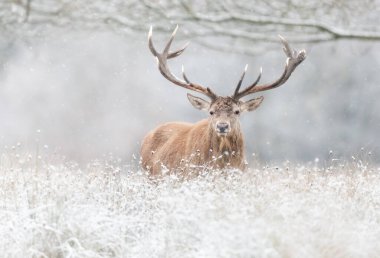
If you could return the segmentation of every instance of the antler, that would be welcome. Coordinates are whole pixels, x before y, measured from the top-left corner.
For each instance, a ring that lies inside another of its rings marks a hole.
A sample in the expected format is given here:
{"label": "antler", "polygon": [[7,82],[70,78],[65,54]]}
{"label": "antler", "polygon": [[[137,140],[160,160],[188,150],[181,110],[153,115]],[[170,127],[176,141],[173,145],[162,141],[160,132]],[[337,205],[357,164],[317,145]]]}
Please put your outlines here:
{"label": "antler", "polygon": [[184,81],[178,78],[173,74],[170,71],[167,64],[167,59],[173,58],[178,56],[183,53],[186,48],[188,44],[178,50],[173,52],[169,52],[171,44],[178,29],[178,25],[177,25],[171,36],[162,53],[157,52],[153,45],[152,38],[152,25],[150,28],[148,36],[149,48],[152,53],[156,58],[158,63],[158,67],[160,72],[166,79],[179,86],[183,87],[187,89],[201,93],[207,96],[213,100],[218,96],[210,90],[210,89],[202,86],[189,81],[184,72],[184,68],[182,65],[182,73]]}
{"label": "antler", "polygon": [[284,38],[279,35],[281,41],[284,46],[283,49],[287,57],[286,64],[284,71],[280,78],[271,84],[257,85],[261,77],[262,73],[262,67],[260,73],[258,77],[254,83],[243,90],[243,91],[239,92],[244,77],[247,70],[248,65],[246,65],[245,69],[237,86],[234,93],[233,98],[235,99],[239,99],[243,97],[257,92],[269,90],[280,86],[286,82],[292,73],[295,69],[306,57],[306,50],[297,51],[291,49],[288,42]]}

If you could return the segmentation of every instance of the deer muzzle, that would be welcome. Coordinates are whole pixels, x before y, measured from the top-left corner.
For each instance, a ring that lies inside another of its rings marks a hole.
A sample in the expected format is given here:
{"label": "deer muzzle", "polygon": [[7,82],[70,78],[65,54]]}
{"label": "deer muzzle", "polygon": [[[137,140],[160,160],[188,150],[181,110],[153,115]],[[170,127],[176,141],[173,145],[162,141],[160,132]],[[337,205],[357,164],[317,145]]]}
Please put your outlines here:
{"label": "deer muzzle", "polygon": [[227,135],[230,131],[230,127],[229,123],[225,122],[218,122],[216,125],[216,131],[219,136],[223,136]]}

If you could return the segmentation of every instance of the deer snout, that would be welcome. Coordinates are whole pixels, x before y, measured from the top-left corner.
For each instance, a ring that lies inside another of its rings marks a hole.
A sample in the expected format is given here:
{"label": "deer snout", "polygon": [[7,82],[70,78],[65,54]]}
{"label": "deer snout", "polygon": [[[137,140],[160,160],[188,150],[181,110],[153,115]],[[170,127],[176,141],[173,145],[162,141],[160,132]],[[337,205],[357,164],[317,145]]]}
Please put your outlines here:
{"label": "deer snout", "polygon": [[230,127],[229,123],[223,122],[219,122],[218,124],[217,122],[216,129],[217,133],[222,134],[227,134],[229,132],[230,128]]}

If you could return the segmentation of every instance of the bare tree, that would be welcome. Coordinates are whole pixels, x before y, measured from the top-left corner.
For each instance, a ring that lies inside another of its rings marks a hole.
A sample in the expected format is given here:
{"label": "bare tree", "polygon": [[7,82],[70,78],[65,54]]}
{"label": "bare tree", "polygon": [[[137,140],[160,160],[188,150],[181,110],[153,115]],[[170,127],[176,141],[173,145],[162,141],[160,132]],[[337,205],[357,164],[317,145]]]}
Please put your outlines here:
{"label": "bare tree", "polygon": [[[3,26],[3,30],[15,31],[25,29],[32,34],[53,26],[87,29],[114,29],[120,32],[128,33],[137,32],[146,32],[150,24],[154,24],[156,31],[169,32],[175,24],[186,24],[182,30],[201,44],[216,48],[251,53],[252,49],[249,45],[253,42],[267,41],[277,42],[277,34],[284,34],[293,42],[318,42],[329,41],[341,38],[351,38],[363,40],[380,40],[380,31],[378,25],[378,19],[380,12],[380,4],[378,0],[349,1],[337,0],[333,1],[329,0],[312,1],[292,0],[257,1],[247,0],[234,1],[230,0],[214,1],[191,1],[167,0],[163,1],[143,0],[114,0],[106,1],[98,0],[90,1],[80,0],[76,1],[62,0],[53,1],[39,0],[5,0],[0,3],[0,21]],[[221,36],[226,40],[218,40]]]}

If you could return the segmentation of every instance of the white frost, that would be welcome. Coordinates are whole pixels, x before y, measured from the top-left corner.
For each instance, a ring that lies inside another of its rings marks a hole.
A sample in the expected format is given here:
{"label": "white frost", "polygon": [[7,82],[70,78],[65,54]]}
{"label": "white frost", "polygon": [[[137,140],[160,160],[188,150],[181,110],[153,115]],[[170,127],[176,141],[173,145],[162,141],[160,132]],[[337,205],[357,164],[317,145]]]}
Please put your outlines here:
{"label": "white frost", "polygon": [[13,159],[26,158],[7,155],[0,158],[0,252],[3,257],[240,257],[376,257],[380,252],[378,241],[380,237],[380,180],[379,169],[357,164],[350,164],[325,169],[303,166],[285,168],[276,166],[267,166],[261,169],[252,169],[245,173],[214,172],[210,175],[180,183],[175,176],[169,176],[157,183],[150,182],[142,172],[110,162],[89,164],[83,171],[75,165],[64,165],[59,162],[49,163],[43,161],[36,167],[32,159],[21,164]]}

